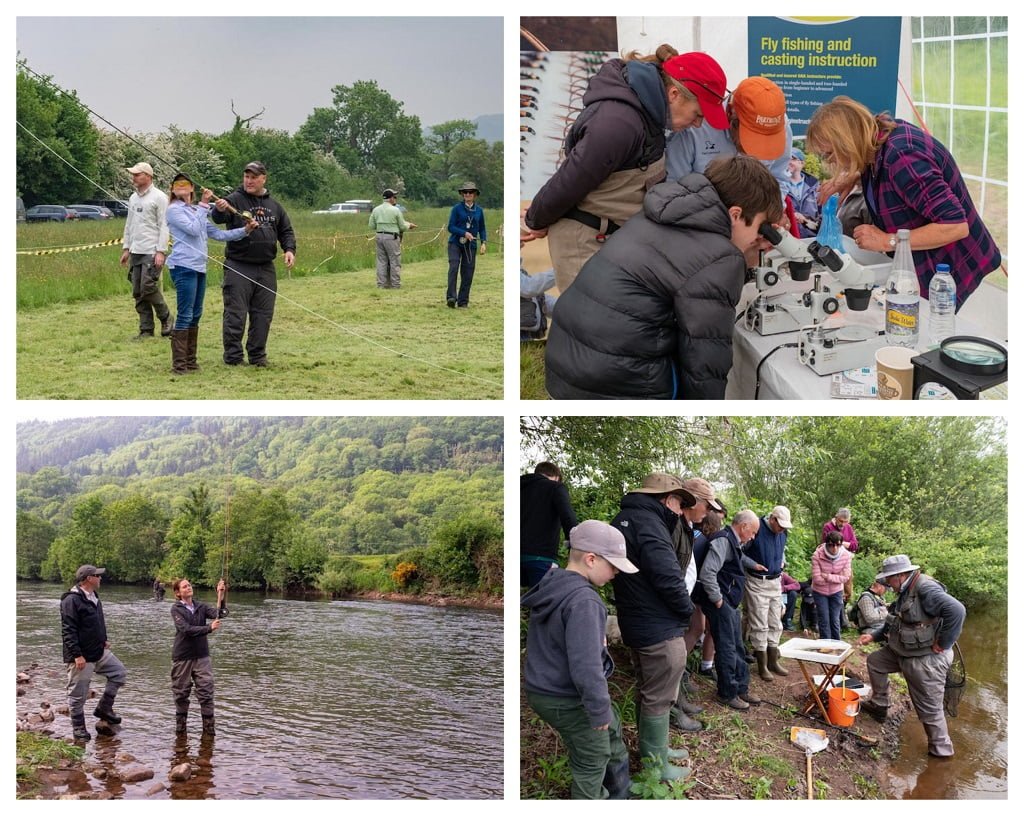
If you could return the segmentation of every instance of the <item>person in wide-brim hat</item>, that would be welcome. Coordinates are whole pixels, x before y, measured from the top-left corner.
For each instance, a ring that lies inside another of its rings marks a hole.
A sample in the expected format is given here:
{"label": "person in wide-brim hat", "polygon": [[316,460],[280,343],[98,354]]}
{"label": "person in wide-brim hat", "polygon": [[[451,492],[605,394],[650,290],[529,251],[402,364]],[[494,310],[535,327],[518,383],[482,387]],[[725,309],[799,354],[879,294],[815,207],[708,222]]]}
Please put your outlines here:
{"label": "person in wide-brim hat", "polygon": [[483,210],[476,202],[480,189],[471,181],[466,181],[457,188],[462,200],[451,209],[448,225],[448,255],[449,265],[446,296],[446,303],[449,308],[467,308],[475,269],[477,252],[482,255],[486,253],[486,228]]}

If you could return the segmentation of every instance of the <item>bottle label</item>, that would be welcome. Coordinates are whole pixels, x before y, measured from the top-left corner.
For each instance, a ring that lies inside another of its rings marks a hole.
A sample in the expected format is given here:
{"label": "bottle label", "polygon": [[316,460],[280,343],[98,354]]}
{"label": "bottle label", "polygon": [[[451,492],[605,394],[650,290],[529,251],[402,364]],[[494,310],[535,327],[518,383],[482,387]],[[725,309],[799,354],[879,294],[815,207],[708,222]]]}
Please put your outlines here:
{"label": "bottle label", "polygon": [[917,325],[917,315],[914,313],[909,313],[895,309],[889,309],[887,312],[887,322],[894,325],[911,330],[915,329]]}

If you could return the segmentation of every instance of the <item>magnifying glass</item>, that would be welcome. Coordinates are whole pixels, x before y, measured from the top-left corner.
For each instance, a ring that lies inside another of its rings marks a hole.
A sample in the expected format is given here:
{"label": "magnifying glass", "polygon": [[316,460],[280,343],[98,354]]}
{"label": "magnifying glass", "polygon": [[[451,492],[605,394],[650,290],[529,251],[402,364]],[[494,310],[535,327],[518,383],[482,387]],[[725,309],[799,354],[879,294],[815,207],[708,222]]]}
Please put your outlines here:
{"label": "magnifying glass", "polygon": [[940,356],[943,363],[953,369],[964,373],[989,375],[1000,374],[1006,370],[1008,354],[1006,349],[993,341],[973,336],[952,336],[940,343]]}

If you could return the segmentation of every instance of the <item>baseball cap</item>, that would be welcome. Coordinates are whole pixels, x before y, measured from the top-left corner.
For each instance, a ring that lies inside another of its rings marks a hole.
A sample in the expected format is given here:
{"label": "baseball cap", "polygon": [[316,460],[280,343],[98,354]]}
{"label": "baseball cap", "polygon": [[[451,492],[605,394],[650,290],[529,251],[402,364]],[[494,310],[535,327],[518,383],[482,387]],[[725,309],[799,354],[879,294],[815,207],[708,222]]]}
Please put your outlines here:
{"label": "baseball cap", "polygon": [[249,163],[245,166],[244,171],[252,172],[256,175],[266,175],[267,171],[265,166],[262,162],[254,161]]}
{"label": "baseball cap", "polygon": [[138,163],[126,169],[128,173],[132,175],[140,173],[145,173],[152,177],[154,173],[152,166],[147,162],[138,162]]}
{"label": "baseball cap", "polygon": [[637,573],[639,569],[628,560],[624,536],[620,531],[608,524],[595,520],[587,520],[572,528],[569,537],[571,549],[595,554],[604,558],[621,572],[628,573]]}
{"label": "baseball cap", "polygon": [[390,188],[388,188],[383,191],[382,196],[385,200],[386,199],[394,197],[397,197],[397,192]]}
{"label": "baseball cap", "polygon": [[796,147],[791,148],[791,157],[799,160],[800,161],[806,161],[804,152]]}
{"label": "baseball cap", "polygon": [[684,488],[697,498],[702,499],[708,502],[709,506],[717,512],[725,514],[725,507],[716,499],[714,489],[708,481],[698,477],[695,477],[681,482]]}
{"label": "baseball cap", "polygon": [[780,526],[786,529],[792,528],[793,526],[789,509],[784,506],[780,505],[773,508],[770,515],[775,517],[776,520]]}
{"label": "baseball cap", "polygon": [[723,105],[728,92],[726,84],[726,76],[720,65],[710,55],[700,52],[689,52],[674,56],[662,63],[662,70],[671,77],[682,84],[696,96],[704,118],[713,128],[725,130],[730,126]]}
{"label": "baseball cap", "polygon": [[106,573],[104,568],[98,568],[92,565],[81,565],[76,572],[76,583],[80,583],[87,578],[93,576],[101,576]]}
{"label": "baseball cap", "polygon": [[764,77],[749,77],[741,82],[732,94],[731,107],[739,122],[739,138],[744,152],[761,160],[768,161],[776,159],[783,155],[786,149],[786,132],[785,128],[786,100],[783,91],[772,81]]}

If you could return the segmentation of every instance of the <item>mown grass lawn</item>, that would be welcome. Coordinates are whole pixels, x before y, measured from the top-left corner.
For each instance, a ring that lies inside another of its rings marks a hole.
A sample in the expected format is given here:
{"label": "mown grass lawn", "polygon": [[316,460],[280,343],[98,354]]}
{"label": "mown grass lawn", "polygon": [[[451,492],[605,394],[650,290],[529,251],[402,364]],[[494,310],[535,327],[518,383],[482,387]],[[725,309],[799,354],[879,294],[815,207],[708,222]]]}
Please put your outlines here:
{"label": "mown grass lawn", "polygon": [[[447,265],[443,258],[404,264],[401,290],[377,290],[373,267],[302,278],[283,278],[283,264],[279,264],[278,299],[268,344],[269,368],[223,365],[220,332],[223,304],[219,286],[209,287],[199,335],[199,373],[178,377],[171,374],[169,339],[131,340],[137,333],[137,317],[126,281],[123,294],[19,309],[17,317],[17,398],[22,399],[500,399],[503,394],[502,314],[502,254],[495,252],[479,257],[469,309],[448,309],[445,304]],[[173,312],[174,292],[168,284],[163,292]]]}

